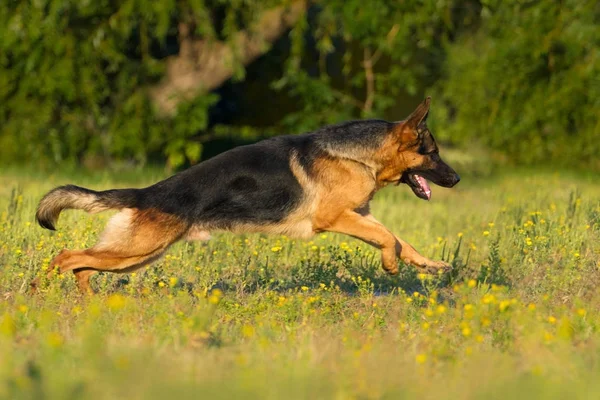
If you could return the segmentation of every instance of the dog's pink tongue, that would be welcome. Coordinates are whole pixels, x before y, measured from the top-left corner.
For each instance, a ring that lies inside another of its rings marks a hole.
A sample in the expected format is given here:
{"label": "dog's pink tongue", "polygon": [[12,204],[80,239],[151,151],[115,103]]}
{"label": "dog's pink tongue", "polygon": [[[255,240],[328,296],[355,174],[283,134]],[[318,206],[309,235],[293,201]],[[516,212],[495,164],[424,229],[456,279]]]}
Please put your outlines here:
{"label": "dog's pink tongue", "polygon": [[428,200],[431,198],[431,190],[429,185],[426,179],[418,175],[415,175],[416,179],[419,184],[421,188],[425,194]]}

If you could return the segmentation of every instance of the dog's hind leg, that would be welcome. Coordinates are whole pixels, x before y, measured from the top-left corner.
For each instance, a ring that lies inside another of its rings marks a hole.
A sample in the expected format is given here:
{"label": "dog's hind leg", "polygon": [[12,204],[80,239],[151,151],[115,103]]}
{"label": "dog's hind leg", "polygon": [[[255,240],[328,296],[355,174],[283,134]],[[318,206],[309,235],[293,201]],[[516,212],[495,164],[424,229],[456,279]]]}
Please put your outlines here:
{"label": "dog's hind leg", "polygon": [[80,289],[85,292],[90,291],[89,282],[90,276],[99,271],[107,271],[119,273],[131,272],[158,259],[169,246],[180,238],[188,230],[189,225],[177,217],[154,210],[145,210],[127,209],[111,218],[98,244],[91,248],[84,250],[64,250],[51,262],[51,270],[58,266],[60,274],[72,270],[77,278]]}
{"label": "dog's hind leg", "polygon": [[92,268],[87,268],[78,268],[73,271],[77,281],[78,286],[81,292],[87,294],[92,294],[93,290],[89,284],[89,280],[91,276],[98,272],[98,271]]}
{"label": "dog's hind leg", "polygon": [[[85,293],[92,292],[89,284],[89,280],[91,276],[100,271],[108,271],[118,273],[125,273],[132,272],[154,261],[160,257],[165,249],[159,249],[149,254],[138,255],[128,254],[124,252],[118,253],[113,253],[106,251],[98,251],[93,248],[82,250],[71,251],[65,250],[53,260],[52,265],[59,267],[59,272],[64,273],[69,271],[73,271],[80,289]],[[51,271],[49,275],[54,274]]]}

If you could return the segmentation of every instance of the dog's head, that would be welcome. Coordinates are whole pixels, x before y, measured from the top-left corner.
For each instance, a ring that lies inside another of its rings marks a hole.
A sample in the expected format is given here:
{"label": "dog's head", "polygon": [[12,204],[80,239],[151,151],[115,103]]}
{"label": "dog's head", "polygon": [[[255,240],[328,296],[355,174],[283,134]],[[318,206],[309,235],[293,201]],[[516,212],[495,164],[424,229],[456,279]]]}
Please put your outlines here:
{"label": "dog's head", "polygon": [[431,196],[431,190],[427,181],[428,180],[442,187],[452,187],[460,181],[459,175],[447,164],[440,158],[439,151],[435,140],[426,123],[431,99],[427,97],[407,119],[398,123],[394,129],[395,136],[398,140],[397,155],[399,162],[401,176],[397,184],[404,183],[411,187],[416,196],[425,200],[429,200]]}

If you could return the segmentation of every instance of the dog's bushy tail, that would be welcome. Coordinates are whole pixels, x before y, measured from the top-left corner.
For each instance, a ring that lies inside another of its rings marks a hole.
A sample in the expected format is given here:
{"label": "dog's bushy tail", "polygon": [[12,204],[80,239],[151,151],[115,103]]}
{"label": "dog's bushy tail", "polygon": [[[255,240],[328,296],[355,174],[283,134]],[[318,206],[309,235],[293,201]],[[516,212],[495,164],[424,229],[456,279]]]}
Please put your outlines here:
{"label": "dog's bushy tail", "polygon": [[40,202],[36,214],[37,222],[44,228],[51,230],[55,230],[55,225],[61,212],[66,209],[81,209],[89,213],[95,213],[111,209],[117,209],[131,207],[135,207],[138,189],[114,189],[103,191],[96,191],[73,185],[66,185],[55,188],[45,195]]}

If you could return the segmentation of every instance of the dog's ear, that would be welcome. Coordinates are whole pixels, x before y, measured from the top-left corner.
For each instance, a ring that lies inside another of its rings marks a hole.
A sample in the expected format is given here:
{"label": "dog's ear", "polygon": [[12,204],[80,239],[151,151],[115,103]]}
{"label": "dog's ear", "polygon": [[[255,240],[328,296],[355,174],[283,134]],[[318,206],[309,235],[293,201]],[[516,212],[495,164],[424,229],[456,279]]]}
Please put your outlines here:
{"label": "dog's ear", "polygon": [[426,121],[428,116],[430,107],[431,97],[427,97],[424,101],[417,106],[417,107],[405,121],[405,125],[413,129],[417,129],[417,128],[422,122]]}

